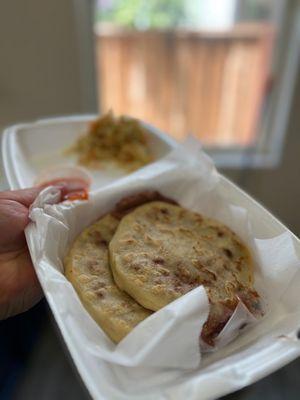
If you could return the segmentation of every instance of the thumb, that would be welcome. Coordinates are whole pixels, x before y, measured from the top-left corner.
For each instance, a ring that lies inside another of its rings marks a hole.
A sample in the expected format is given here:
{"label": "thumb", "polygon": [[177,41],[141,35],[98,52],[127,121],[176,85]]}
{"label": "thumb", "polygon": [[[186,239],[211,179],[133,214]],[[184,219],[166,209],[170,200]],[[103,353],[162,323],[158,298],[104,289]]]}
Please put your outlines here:
{"label": "thumb", "polygon": [[17,202],[28,208],[32,203],[35,199],[41,190],[42,189],[37,187],[35,188],[24,189],[18,190],[6,191],[0,192],[0,200],[8,200]]}

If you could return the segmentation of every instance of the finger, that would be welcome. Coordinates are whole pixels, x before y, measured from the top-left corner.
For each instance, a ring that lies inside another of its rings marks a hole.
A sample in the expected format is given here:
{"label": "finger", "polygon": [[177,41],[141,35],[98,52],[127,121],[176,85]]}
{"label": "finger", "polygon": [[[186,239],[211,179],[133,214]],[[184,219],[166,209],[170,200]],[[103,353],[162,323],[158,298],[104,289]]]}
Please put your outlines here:
{"label": "finger", "polygon": [[25,246],[25,241],[24,230],[29,221],[28,212],[28,208],[22,204],[17,201],[12,200],[8,199],[0,199],[0,253],[4,251],[10,251],[15,250],[21,248]]}
{"label": "finger", "polygon": [[41,190],[40,186],[35,188],[23,189],[19,190],[7,191],[0,192],[0,200],[8,200],[15,201],[19,203],[28,208],[33,202]]}
{"label": "finger", "polygon": [[68,194],[70,193],[88,189],[89,183],[82,179],[69,179],[58,180],[46,183],[40,186],[26,189],[7,191],[0,192],[0,199],[6,200],[10,200],[15,201],[23,205],[28,208],[33,202],[42,189],[51,185],[58,187],[62,193],[62,199]]}
{"label": "finger", "polygon": [[39,301],[42,296],[42,291],[32,264],[30,256],[25,246],[24,249],[20,251],[3,254],[0,254],[0,262],[1,266],[0,271],[0,320],[27,310]]}

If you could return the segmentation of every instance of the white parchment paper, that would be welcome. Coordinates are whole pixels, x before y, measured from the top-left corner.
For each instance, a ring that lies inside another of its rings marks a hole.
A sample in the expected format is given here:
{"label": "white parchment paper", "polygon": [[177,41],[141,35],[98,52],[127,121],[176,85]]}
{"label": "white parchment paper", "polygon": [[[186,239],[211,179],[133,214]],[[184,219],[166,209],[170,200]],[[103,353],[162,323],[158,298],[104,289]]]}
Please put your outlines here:
{"label": "white parchment paper", "polygon": [[[58,204],[59,192],[54,188],[45,189],[32,206],[30,217],[33,222],[26,228],[26,235],[34,265],[50,306],[70,352],[92,396],[96,398],[144,398],[212,398],[248,383],[251,375],[247,376],[249,380],[232,383],[229,376],[224,385],[207,388],[203,382],[209,382],[211,378],[209,359],[221,368],[214,374],[216,383],[220,377],[219,373],[225,365],[219,365],[229,347],[223,348],[238,335],[241,327],[247,323],[246,331],[242,336],[250,342],[258,337],[256,327],[261,325],[265,331],[264,321],[274,314],[273,326],[279,314],[276,307],[287,291],[291,282],[300,281],[299,270],[299,257],[295,250],[295,240],[289,232],[283,230],[277,235],[268,233],[268,229],[259,230],[260,219],[244,205],[236,204],[210,159],[200,150],[198,143],[189,140],[183,149],[175,151],[160,162],[139,171],[91,194],[89,201]],[[255,286],[261,295],[265,305],[266,315],[262,321],[257,321],[241,303],[219,336],[215,353],[202,358],[199,349],[199,335],[209,312],[209,306],[204,287],[199,287],[152,315],[140,324],[118,345],[114,345],[84,309],[75,291],[63,275],[63,259],[71,243],[84,228],[112,209],[117,201],[130,194],[154,189],[178,201],[181,205],[222,221],[237,233],[249,247],[255,261]],[[202,397],[196,397],[197,389],[202,384]],[[230,363],[227,359],[227,374]]]}

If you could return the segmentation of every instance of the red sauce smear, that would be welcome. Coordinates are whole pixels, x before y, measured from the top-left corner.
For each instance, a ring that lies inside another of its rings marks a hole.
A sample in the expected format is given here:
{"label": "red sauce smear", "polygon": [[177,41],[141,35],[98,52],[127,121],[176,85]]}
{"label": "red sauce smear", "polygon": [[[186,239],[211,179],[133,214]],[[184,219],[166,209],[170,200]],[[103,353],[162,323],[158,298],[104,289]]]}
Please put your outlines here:
{"label": "red sauce smear", "polygon": [[81,189],[83,190],[80,190],[68,193],[63,196],[63,200],[68,200],[72,201],[77,200],[88,200],[89,196],[88,191],[85,189]]}
{"label": "red sauce smear", "polygon": [[91,183],[83,179],[77,178],[59,178],[47,181],[38,186],[43,188],[49,186],[53,186],[60,187],[62,195],[61,201],[67,200],[71,201],[78,200],[88,200],[89,196],[88,190]]}

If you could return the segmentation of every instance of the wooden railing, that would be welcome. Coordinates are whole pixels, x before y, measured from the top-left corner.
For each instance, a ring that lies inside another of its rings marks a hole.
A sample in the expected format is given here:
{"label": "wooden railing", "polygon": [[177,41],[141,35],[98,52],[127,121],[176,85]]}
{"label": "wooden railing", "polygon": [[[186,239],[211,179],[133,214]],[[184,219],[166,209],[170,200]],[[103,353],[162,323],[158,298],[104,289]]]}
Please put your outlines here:
{"label": "wooden railing", "polygon": [[112,109],[118,114],[126,114],[138,117],[150,122],[177,138],[181,139],[188,133],[192,133],[201,139],[206,145],[230,146],[234,145],[243,146],[251,144],[255,139],[257,125],[263,103],[269,70],[269,63],[273,40],[272,27],[265,25],[244,25],[227,32],[211,34],[202,32],[193,32],[174,30],[169,32],[163,31],[150,31],[120,30],[97,27],[96,31],[97,43],[97,67],[99,75],[98,89],[102,111]]}

